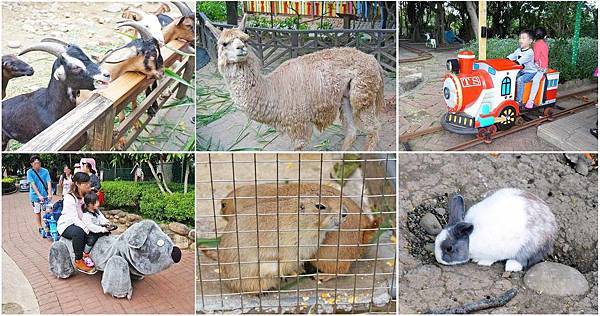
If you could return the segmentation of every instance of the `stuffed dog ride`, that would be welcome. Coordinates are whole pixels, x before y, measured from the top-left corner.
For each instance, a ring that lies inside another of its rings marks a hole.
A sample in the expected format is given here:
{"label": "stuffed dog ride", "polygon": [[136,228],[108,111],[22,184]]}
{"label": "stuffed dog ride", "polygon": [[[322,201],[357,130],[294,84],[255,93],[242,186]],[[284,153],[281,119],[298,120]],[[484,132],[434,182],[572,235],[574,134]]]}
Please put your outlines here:
{"label": "stuffed dog ride", "polygon": [[[161,229],[156,223],[150,220],[143,220],[130,226],[125,232],[118,236],[106,236],[99,238],[90,252],[90,256],[94,262],[97,270],[103,271],[101,284],[104,292],[118,298],[126,297],[131,299],[133,289],[131,280],[133,276],[139,280],[145,276],[160,272],[179,262],[181,258],[181,251]],[[74,256],[71,240],[62,238],[52,244],[49,255],[50,272],[58,278],[69,278],[75,271],[73,264]]]}

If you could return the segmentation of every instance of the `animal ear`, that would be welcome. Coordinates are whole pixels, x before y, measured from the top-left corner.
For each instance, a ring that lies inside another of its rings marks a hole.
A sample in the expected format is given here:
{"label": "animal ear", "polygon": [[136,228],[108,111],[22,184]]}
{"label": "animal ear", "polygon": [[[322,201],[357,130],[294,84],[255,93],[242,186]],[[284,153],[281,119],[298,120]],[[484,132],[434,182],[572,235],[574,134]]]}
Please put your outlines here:
{"label": "animal ear", "polygon": [[54,71],[53,75],[54,79],[61,81],[64,81],[66,78],[66,73],[65,69],[63,65],[61,65]]}
{"label": "animal ear", "polygon": [[454,226],[453,231],[454,236],[458,239],[462,237],[466,237],[470,235],[473,231],[474,227],[471,223],[463,222],[459,222]]}
{"label": "animal ear", "polygon": [[161,1],[159,7],[155,10],[154,14],[157,15],[166,13],[171,11],[169,5]]}
{"label": "animal ear", "polygon": [[152,229],[153,229],[156,224],[149,220],[143,220],[129,227],[126,232],[127,233],[126,238],[127,243],[130,247],[138,249],[143,246]]}
{"label": "animal ear", "polygon": [[248,14],[244,14],[242,19],[238,27],[239,30],[243,32],[245,32],[245,27]]}
{"label": "animal ear", "polygon": [[127,7],[122,13],[122,18],[128,19],[130,20],[139,21],[143,19],[143,16],[140,10],[134,9]]}
{"label": "animal ear", "polygon": [[217,39],[220,37],[221,33],[222,32],[218,29],[211,23],[207,20],[205,23],[206,26]]}
{"label": "animal ear", "polygon": [[113,64],[122,62],[130,58],[137,56],[140,52],[133,46],[125,46],[127,47],[122,47],[108,52],[102,59],[99,63],[106,63]]}
{"label": "animal ear", "polygon": [[464,201],[463,197],[459,194],[454,194],[449,202],[449,219],[448,224],[454,224],[462,221],[464,217],[465,209]]}

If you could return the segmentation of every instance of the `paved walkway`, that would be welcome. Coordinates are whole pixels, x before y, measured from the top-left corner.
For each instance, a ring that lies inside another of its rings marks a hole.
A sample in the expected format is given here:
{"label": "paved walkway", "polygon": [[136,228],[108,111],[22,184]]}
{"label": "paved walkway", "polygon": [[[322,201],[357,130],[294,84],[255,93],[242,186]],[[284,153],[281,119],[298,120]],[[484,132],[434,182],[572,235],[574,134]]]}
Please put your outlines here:
{"label": "paved walkway", "polygon": [[[40,313],[67,314],[71,313],[94,314],[117,313],[141,313],[145,314],[164,313],[174,314],[179,313],[194,314],[194,254],[190,251],[183,251],[182,261],[164,272],[144,278],[143,280],[134,282],[134,289],[132,299],[116,299],[103,293],[100,285],[102,273],[98,273],[92,276],[76,274],[67,279],[58,279],[50,274],[47,260],[51,241],[41,239],[35,230],[31,209],[26,193],[17,193],[2,197],[2,247],[20,269],[31,285],[38,301]],[[11,291],[8,287],[2,291]]]}

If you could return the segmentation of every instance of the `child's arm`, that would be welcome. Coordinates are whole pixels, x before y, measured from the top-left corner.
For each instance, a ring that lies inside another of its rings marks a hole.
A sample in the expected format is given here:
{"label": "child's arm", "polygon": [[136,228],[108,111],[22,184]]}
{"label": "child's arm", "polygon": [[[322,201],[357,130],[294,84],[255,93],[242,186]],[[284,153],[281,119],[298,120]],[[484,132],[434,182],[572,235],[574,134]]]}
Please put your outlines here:
{"label": "child's arm", "polygon": [[90,232],[97,233],[99,233],[108,232],[108,231],[105,227],[94,224],[90,216],[84,215],[83,217],[83,221],[86,226]]}
{"label": "child's arm", "polygon": [[112,223],[102,214],[103,213],[99,211],[98,218],[102,225],[108,225]]}
{"label": "child's arm", "polygon": [[518,57],[518,55],[519,49],[516,50],[512,53],[507,56],[508,59],[515,61]]}
{"label": "child's arm", "polygon": [[521,58],[517,59],[516,62],[521,65],[523,65],[530,62],[533,62],[534,56],[533,51],[530,49],[522,53]]}

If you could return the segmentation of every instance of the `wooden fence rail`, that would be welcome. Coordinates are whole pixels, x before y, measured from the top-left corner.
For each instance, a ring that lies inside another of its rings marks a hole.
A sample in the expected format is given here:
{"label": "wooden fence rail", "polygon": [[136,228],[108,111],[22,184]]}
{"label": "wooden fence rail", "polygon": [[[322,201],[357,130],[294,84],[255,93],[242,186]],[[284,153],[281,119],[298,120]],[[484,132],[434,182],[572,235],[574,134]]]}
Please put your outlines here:
{"label": "wooden fence rail", "polygon": [[[364,52],[375,56],[384,70],[395,73],[396,69],[396,29],[342,29],[320,30],[293,30],[247,27],[246,31],[250,37],[249,43],[256,53],[265,68],[275,67],[286,60],[310,53],[322,49],[336,47],[354,47]],[[206,48],[212,60],[217,60],[216,39],[205,25],[205,21],[209,21],[204,13],[199,13],[198,18],[197,40],[200,46]],[[231,28],[236,26],[222,23],[211,23],[218,28]]]}
{"label": "wooden fence rail", "polygon": [[[127,104],[134,100],[155,81],[140,73],[127,72],[110,83],[108,87],[93,93],[90,97],[38,135],[18,149],[19,152],[51,152],[69,150],[80,150],[85,144],[88,151],[124,150],[129,147],[153,117],[148,115],[140,126],[136,126],[138,121],[152,104],[157,101],[160,108],[169,98],[159,98],[163,92],[172,86],[175,80],[165,76],[151,93],[119,124],[115,123],[116,114],[124,110]],[[173,71],[189,81],[194,70],[195,62],[194,57],[186,57],[179,54],[170,49],[164,47],[160,50],[164,60],[164,67],[170,67],[178,60],[183,60]],[[166,45],[183,52],[189,50],[189,43],[175,39]],[[173,88],[178,90],[177,97],[184,97],[187,85],[180,84]]]}

